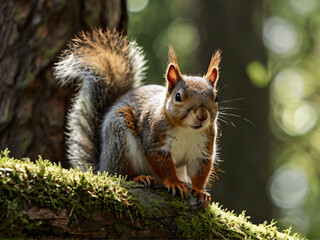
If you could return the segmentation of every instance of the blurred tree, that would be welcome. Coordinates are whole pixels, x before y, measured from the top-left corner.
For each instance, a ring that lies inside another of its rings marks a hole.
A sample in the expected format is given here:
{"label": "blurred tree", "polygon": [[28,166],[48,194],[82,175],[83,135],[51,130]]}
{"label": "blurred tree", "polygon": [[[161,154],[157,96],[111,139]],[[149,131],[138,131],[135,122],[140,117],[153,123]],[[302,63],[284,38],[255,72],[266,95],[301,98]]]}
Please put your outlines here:
{"label": "blurred tree", "polygon": [[72,92],[70,88],[60,88],[56,83],[52,75],[53,62],[69,40],[77,32],[97,26],[113,28],[126,32],[127,24],[126,0],[98,1],[66,1],[62,0],[48,1],[35,0],[29,1],[22,0],[18,1],[1,1],[0,6],[0,84],[0,149],[8,147],[14,156],[36,158],[38,154],[53,161],[61,161],[64,166],[68,166],[65,157],[64,134],[64,123],[70,97]]}
{"label": "blurred tree", "polygon": [[[271,220],[272,215],[271,206],[266,190],[269,173],[268,169],[270,145],[269,112],[269,99],[268,88],[257,88],[251,82],[246,72],[247,65],[255,59],[265,64],[268,58],[262,42],[259,26],[261,22],[257,17],[263,15],[263,6],[261,1],[251,1],[244,3],[227,0],[225,1],[208,1],[203,5],[201,17],[195,19],[202,41],[199,45],[198,55],[201,64],[204,68],[214,49],[220,47],[223,52],[220,85],[220,115],[221,135],[219,144],[221,148],[220,157],[222,161],[221,166],[225,173],[220,175],[220,181],[216,182],[212,191],[214,200],[220,202],[226,207],[233,209],[238,212],[245,210],[254,222],[262,222],[266,220]],[[222,121],[227,122],[228,127]],[[240,99],[239,101],[231,99]]]}

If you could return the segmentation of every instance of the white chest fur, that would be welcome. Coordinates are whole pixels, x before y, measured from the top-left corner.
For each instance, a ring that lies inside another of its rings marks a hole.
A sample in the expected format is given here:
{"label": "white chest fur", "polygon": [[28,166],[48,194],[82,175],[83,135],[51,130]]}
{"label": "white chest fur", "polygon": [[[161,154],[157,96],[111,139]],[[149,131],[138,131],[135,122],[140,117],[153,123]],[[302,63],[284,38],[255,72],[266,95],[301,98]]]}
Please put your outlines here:
{"label": "white chest fur", "polygon": [[[176,127],[168,132],[165,144],[163,147],[163,149],[171,154],[173,161],[177,168],[179,172],[187,173],[188,177],[193,177],[199,169],[200,165],[201,159],[209,157],[206,152],[206,148],[208,140],[204,132],[178,127]],[[179,176],[181,180],[187,178],[187,176]],[[184,167],[186,167],[187,171],[179,169]]]}

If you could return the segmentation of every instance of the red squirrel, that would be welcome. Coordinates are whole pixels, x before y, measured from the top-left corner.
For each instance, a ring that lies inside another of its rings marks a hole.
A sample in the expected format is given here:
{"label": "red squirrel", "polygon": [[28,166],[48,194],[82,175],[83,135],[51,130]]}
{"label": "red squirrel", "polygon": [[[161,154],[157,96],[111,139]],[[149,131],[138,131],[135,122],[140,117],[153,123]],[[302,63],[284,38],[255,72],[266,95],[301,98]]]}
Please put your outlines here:
{"label": "red squirrel", "polygon": [[217,119],[218,111],[217,92],[216,87],[219,76],[220,49],[213,55],[207,72],[204,77],[183,75],[180,71],[173,47],[169,45],[169,62],[165,76],[166,86],[150,85],[141,86],[141,81],[144,77],[145,63],[145,58],[140,47],[134,42],[128,41],[126,37],[114,31],[97,29],[90,33],[83,33],[73,40],[68,49],[64,51],[54,69],[55,77],[64,85],[74,82],[78,85],[79,89],[68,117],[67,125],[68,129],[67,135],[68,157],[71,165],[85,171],[89,167],[96,171],[127,175],[129,179],[150,186],[159,181],[175,195],[177,191],[182,199],[189,197],[189,189],[186,183],[191,182],[190,192],[193,196],[198,198],[202,206],[207,207],[211,200],[210,195],[205,192],[205,188],[213,171],[216,152]]}

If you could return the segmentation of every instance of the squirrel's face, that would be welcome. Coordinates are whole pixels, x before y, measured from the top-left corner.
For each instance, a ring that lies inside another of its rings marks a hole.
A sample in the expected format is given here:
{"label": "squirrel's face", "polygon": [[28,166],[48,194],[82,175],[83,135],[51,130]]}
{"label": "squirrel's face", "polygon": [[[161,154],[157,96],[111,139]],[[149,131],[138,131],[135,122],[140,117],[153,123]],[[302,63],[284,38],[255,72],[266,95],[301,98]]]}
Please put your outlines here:
{"label": "squirrel's face", "polygon": [[213,125],[217,117],[218,111],[218,106],[216,92],[216,84],[219,77],[219,64],[221,60],[220,55],[220,49],[213,55],[207,72],[204,77],[195,77],[182,75],[179,68],[175,53],[171,45],[169,47],[169,57],[170,63],[166,75],[167,90],[165,110],[167,118],[173,125],[185,127],[197,130],[201,130]]}
{"label": "squirrel's face", "polygon": [[172,124],[177,126],[186,127],[195,130],[200,130],[204,129],[213,124],[216,119],[218,111],[218,105],[216,101],[216,95],[214,87],[210,83],[207,79],[200,77],[181,76],[181,77],[171,91],[172,92],[168,92],[166,100],[166,113],[168,118]]}

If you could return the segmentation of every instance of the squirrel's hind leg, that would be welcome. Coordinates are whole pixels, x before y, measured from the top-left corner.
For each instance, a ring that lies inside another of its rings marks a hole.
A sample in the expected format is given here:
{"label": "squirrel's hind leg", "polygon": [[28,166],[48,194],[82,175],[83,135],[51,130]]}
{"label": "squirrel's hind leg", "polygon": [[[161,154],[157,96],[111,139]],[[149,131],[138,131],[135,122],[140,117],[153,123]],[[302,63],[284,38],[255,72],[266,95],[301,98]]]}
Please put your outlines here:
{"label": "squirrel's hind leg", "polygon": [[139,131],[136,116],[133,108],[129,106],[120,106],[122,107],[115,108],[107,114],[104,119],[101,130],[102,142],[100,161],[100,171],[106,171],[112,174],[114,173],[123,175],[127,175],[127,179],[142,183],[148,186],[155,185],[155,178],[151,176],[152,172],[146,160],[138,140]]}
{"label": "squirrel's hind leg", "polygon": [[111,174],[120,174],[124,176],[126,175],[130,178],[132,178],[134,174],[133,171],[133,167],[129,158],[130,156],[127,140],[127,129],[126,122],[124,118],[121,114],[110,111],[105,117],[102,123],[101,132],[101,149],[99,163],[99,171],[102,172],[106,171]]}

